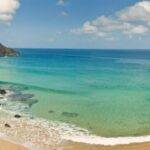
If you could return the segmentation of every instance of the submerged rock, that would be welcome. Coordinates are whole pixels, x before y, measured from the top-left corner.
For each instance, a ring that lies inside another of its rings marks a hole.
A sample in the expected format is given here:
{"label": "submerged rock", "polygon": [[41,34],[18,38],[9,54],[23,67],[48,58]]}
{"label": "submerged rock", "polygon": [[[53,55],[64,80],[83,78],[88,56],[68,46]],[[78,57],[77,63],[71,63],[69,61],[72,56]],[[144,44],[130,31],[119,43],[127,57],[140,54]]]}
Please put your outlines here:
{"label": "submerged rock", "polygon": [[5,46],[0,43],[0,57],[9,56],[19,56],[19,52],[16,51],[16,50],[9,48]]}
{"label": "submerged rock", "polygon": [[8,87],[8,89],[13,91],[16,92],[21,92],[25,91],[29,89],[29,87],[24,85],[18,85],[10,84]]}
{"label": "submerged rock", "polygon": [[28,109],[30,107],[34,104],[38,102],[38,100],[33,99],[34,95],[35,94],[24,94],[20,91],[17,91],[13,90],[11,94],[7,97],[7,100],[11,101],[14,102],[12,101],[16,102],[17,102],[17,101],[27,105],[29,107],[25,107],[25,110],[27,108]]}
{"label": "submerged rock", "polygon": [[0,106],[3,106],[1,107],[6,106],[6,103],[4,102],[0,102]]}
{"label": "submerged rock", "polygon": [[33,99],[28,102],[29,107],[33,107],[31,106],[35,104],[38,103],[38,100],[35,100]]}
{"label": "submerged rock", "polygon": [[34,119],[34,117],[32,116],[30,116],[30,119]]}
{"label": "submerged rock", "polygon": [[32,94],[23,94],[20,92],[16,93],[15,93],[10,96],[11,100],[18,101],[26,101],[34,97],[34,95]]}
{"label": "submerged rock", "polygon": [[88,127],[91,131],[93,129],[90,124],[91,123],[88,123]]}
{"label": "submerged rock", "polygon": [[78,117],[79,114],[77,113],[64,112],[63,111],[62,115],[68,117]]}
{"label": "submerged rock", "polygon": [[17,114],[13,117],[17,118],[21,118],[21,115]]}
{"label": "submerged rock", "polygon": [[49,110],[48,113],[54,113],[54,111],[53,110]]}

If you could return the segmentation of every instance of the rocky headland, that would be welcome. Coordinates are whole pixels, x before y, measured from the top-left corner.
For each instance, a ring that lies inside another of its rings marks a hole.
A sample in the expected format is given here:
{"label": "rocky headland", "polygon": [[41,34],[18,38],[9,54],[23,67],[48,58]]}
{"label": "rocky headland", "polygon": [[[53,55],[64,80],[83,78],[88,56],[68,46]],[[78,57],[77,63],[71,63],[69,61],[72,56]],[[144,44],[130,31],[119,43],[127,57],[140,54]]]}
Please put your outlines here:
{"label": "rocky headland", "polygon": [[9,48],[5,46],[0,43],[0,57],[9,56],[19,56],[19,52],[11,48]]}

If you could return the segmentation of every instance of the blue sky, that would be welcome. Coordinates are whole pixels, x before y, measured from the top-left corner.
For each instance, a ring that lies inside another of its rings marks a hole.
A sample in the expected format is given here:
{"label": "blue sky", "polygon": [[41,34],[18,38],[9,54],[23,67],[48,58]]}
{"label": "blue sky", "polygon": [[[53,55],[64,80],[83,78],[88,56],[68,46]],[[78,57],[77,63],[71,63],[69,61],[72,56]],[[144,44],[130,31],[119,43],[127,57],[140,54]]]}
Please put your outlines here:
{"label": "blue sky", "polygon": [[8,46],[20,48],[23,47],[51,48],[113,48],[134,49],[138,48],[145,49],[149,49],[150,47],[150,1],[128,0],[6,0],[4,5],[0,0],[0,41]]}

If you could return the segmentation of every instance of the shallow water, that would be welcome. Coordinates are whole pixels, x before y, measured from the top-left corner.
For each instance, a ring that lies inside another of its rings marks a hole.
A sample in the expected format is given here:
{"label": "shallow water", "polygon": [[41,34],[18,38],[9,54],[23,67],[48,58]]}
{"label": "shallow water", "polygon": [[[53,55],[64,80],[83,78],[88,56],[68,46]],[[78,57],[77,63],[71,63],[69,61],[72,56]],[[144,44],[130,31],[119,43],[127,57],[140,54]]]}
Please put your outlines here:
{"label": "shallow water", "polygon": [[[50,120],[54,120],[74,124],[80,127],[87,129],[92,133],[103,136],[129,136],[150,134],[150,76],[150,51],[125,51],[121,50],[116,51],[112,50],[61,50],[36,49],[21,49],[21,56],[17,58],[0,58],[0,82],[1,86],[12,88],[24,92],[22,93],[34,94],[33,98],[28,100],[28,102],[35,100],[35,103],[29,107],[28,111],[30,114]],[[16,107],[16,102],[15,100],[14,104]],[[18,110],[21,107],[17,107]]]}

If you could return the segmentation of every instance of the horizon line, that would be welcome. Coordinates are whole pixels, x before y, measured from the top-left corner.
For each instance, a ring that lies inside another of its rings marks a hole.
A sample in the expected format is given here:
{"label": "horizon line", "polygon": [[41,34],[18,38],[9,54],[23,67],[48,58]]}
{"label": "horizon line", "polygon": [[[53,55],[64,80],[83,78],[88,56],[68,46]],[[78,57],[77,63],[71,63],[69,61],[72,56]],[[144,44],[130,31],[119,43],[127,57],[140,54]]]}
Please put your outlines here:
{"label": "horizon line", "polygon": [[50,47],[52,48],[46,47],[22,47],[18,48],[20,47],[16,48],[18,47],[14,48],[15,49],[42,49],[57,50],[133,50],[131,51],[136,50],[150,50],[150,47],[149,49],[147,48],[54,48]]}

